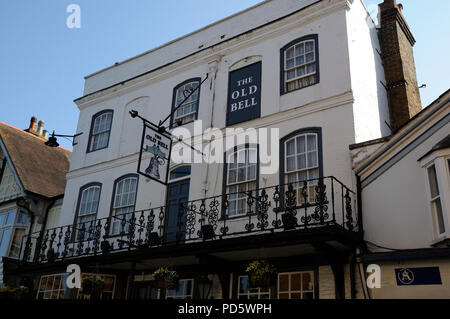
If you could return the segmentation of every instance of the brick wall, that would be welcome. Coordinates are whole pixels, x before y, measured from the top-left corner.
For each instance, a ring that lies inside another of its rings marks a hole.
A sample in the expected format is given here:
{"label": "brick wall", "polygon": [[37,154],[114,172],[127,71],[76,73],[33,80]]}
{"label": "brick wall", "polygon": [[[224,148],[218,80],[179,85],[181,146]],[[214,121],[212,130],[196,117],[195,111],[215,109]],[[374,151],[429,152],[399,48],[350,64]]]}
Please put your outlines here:
{"label": "brick wall", "polygon": [[385,72],[386,82],[387,87],[391,122],[391,128],[395,132],[411,118],[422,110],[420,96],[417,81],[415,65],[413,53],[413,47],[415,40],[401,12],[401,6],[397,5],[396,0],[385,0],[380,6],[381,19],[380,24],[379,36]]}

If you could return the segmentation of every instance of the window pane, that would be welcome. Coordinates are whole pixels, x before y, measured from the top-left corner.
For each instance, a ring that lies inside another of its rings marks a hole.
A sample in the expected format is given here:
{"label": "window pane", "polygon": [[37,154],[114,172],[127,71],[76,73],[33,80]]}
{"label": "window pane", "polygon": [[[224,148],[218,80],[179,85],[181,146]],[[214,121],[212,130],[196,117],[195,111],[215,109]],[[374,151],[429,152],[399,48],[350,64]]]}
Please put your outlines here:
{"label": "window pane", "polygon": [[443,216],[442,207],[440,198],[439,198],[434,201],[433,202],[434,209],[437,220],[438,226],[439,234],[441,234],[445,232],[445,228]]}
{"label": "window pane", "polygon": [[306,158],[305,154],[302,154],[297,156],[297,169],[302,169],[306,168]]}
{"label": "window pane", "polygon": [[307,137],[307,141],[308,149],[309,151],[316,150],[317,148],[316,135],[308,135]]}
{"label": "window pane", "polygon": [[24,235],[25,231],[24,229],[16,229],[14,233],[14,235],[11,247],[9,256],[12,257],[18,257],[20,253],[21,243],[22,245],[22,239]]}
{"label": "window pane", "polygon": [[289,275],[279,275],[279,291],[288,291],[289,289]]}
{"label": "window pane", "polygon": [[15,216],[15,212],[10,212],[10,214],[9,212],[6,220],[6,224],[4,225],[12,225],[14,222]]}
{"label": "window pane", "polygon": [[429,185],[430,183],[431,198],[434,198],[438,196],[439,194],[439,192],[437,180],[435,167],[434,165],[428,168]]}
{"label": "window pane", "polygon": [[230,171],[229,169],[228,182],[229,183],[235,183],[236,181],[236,170],[232,169]]}
{"label": "window pane", "polygon": [[295,63],[295,60],[294,59],[290,59],[286,61],[286,68],[289,69],[293,67],[294,67]]}
{"label": "window pane", "polygon": [[305,61],[304,55],[300,56],[295,59],[295,64],[298,66],[302,65],[306,62]]}
{"label": "window pane", "polygon": [[316,64],[314,63],[312,64],[307,65],[307,74],[314,73],[315,73],[316,69]]}
{"label": "window pane", "polygon": [[287,172],[289,172],[295,170],[295,157],[293,156],[287,158]]}
{"label": "window pane", "polygon": [[6,219],[6,215],[8,214],[2,213],[4,214],[0,214],[0,227],[3,226]]}
{"label": "window pane", "polygon": [[238,152],[238,166],[240,166],[245,165],[246,161],[246,154],[245,150],[243,150]]}
{"label": "window pane", "polygon": [[306,54],[306,62],[310,62],[314,61],[314,53],[310,53]]}
{"label": "window pane", "polygon": [[309,174],[308,179],[315,179],[319,178],[319,169],[318,168],[309,170],[308,171]]}
{"label": "window pane", "polygon": [[249,164],[256,164],[257,162],[257,151],[254,149],[250,149],[249,152]]}
{"label": "window pane", "polygon": [[297,153],[304,153],[305,151],[305,136],[300,136],[296,138],[297,148]]}
{"label": "window pane", "polygon": [[292,79],[296,77],[295,68],[294,70],[288,71],[287,74],[287,80],[288,80]]}
{"label": "window pane", "polygon": [[309,152],[308,155],[308,167],[313,167],[317,166],[317,152]]}
{"label": "window pane", "polygon": [[305,46],[304,42],[299,44],[297,44],[295,50],[296,48],[296,55],[300,55],[304,54],[304,47],[305,49],[304,44]]}
{"label": "window pane", "polygon": [[286,148],[287,152],[286,153],[287,155],[291,155],[295,154],[295,141],[296,140],[292,139],[286,143]]}
{"label": "window pane", "polygon": [[240,281],[239,290],[240,293],[247,293],[248,291],[248,277],[240,277]]}
{"label": "window pane", "polygon": [[311,273],[303,273],[302,276],[302,290],[313,290],[313,283]]}
{"label": "window pane", "polygon": [[252,180],[256,178],[256,165],[252,165],[248,167],[247,178],[247,180]]}
{"label": "window pane", "polygon": [[2,236],[0,239],[0,257],[1,257],[5,256],[8,246],[10,238],[11,232],[11,228],[6,228],[8,229],[4,229],[3,232]]}
{"label": "window pane", "polygon": [[237,153],[233,153],[229,158],[229,166],[230,168],[234,168],[237,167]]}
{"label": "window pane", "polygon": [[[19,212],[18,218],[17,219],[17,223],[20,224],[28,224],[29,221],[28,214],[27,214],[24,212]],[[1,222],[0,224],[1,226]]]}
{"label": "window pane", "polygon": [[297,68],[297,74],[295,75],[300,76],[304,76],[306,73],[306,67],[304,66]]}
{"label": "window pane", "polygon": [[314,43],[313,41],[309,41],[305,43],[305,50],[306,52],[310,52],[313,51],[314,47]]}
{"label": "window pane", "polygon": [[300,273],[296,273],[291,275],[291,291],[297,291],[301,290],[301,275]]}
{"label": "window pane", "polygon": [[286,59],[288,59],[294,57],[294,47],[289,48],[286,52]]}

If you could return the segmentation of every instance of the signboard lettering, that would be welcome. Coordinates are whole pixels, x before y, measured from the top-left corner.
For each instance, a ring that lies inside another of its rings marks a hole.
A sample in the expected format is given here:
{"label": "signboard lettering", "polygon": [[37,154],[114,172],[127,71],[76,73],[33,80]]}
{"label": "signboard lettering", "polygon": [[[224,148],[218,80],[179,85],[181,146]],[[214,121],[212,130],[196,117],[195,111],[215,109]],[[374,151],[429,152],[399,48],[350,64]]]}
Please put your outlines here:
{"label": "signboard lettering", "polygon": [[260,117],[261,95],[261,62],[259,62],[231,72],[229,78],[229,86],[227,112],[227,125],[231,125],[246,121]]}

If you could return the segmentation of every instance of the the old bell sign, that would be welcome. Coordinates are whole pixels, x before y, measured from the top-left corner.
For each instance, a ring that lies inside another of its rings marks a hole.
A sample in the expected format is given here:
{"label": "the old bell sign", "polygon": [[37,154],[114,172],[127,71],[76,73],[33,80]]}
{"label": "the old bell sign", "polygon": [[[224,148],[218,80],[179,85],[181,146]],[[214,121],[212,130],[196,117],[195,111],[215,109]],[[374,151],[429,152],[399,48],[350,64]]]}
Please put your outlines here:
{"label": "the old bell sign", "polygon": [[172,143],[171,137],[163,133],[158,132],[158,128],[148,123],[144,124],[138,167],[138,173],[165,185],[167,185],[168,177],[168,173]]}
{"label": "the old bell sign", "polygon": [[229,77],[228,101],[227,108],[227,126],[246,121],[260,117],[261,97],[261,62],[255,63],[237,70],[230,72]]}

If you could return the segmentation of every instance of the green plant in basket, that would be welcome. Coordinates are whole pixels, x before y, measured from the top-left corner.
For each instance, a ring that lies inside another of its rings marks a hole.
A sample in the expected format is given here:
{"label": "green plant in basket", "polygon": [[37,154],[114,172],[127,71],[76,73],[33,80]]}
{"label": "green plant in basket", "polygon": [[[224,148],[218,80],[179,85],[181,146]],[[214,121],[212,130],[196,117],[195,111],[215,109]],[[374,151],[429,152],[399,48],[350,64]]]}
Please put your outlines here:
{"label": "green plant in basket", "polygon": [[275,267],[267,262],[263,260],[256,260],[251,262],[248,266],[246,270],[249,278],[249,288],[265,288],[270,286],[272,277],[273,277],[276,271]]}
{"label": "green plant in basket", "polygon": [[153,274],[154,277],[158,288],[163,289],[177,289],[179,284],[179,276],[177,272],[169,269],[165,267],[161,267],[156,270]]}

